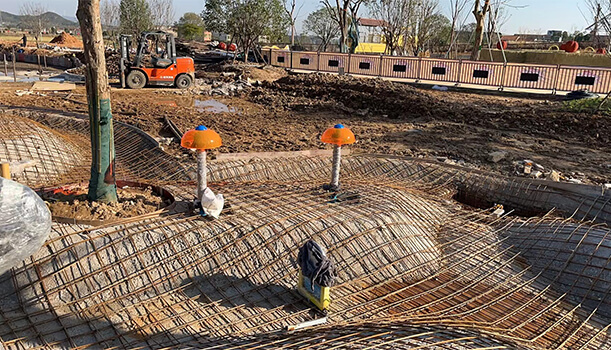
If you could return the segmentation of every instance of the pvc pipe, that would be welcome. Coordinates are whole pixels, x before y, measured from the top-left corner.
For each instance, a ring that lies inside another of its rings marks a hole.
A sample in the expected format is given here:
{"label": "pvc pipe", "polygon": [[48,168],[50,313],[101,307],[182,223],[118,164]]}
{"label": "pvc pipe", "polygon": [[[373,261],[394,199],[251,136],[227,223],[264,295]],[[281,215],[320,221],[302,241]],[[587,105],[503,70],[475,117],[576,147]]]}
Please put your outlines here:
{"label": "pvc pipe", "polygon": [[327,317],[323,317],[323,318],[313,320],[300,323],[296,325],[291,325],[286,327],[286,330],[290,332],[293,331],[301,329],[315,326],[327,323]]}
{"label": "pvc pipe", "polygon": [[206,150],[197,150],[197,165],[198,163],[197,172],[198,185],[197,194],[197,199],[201,202],[204,192],[207,187],[207,180],[206,157]]}
{"label": "pvc pipe", "polygon": [[333,154],[332,173],[332,177],[330,185],[332,189],[337,189],[339,186],[340,162],[341,164],[341,146],[339,145],[335,145],[334,147]]}

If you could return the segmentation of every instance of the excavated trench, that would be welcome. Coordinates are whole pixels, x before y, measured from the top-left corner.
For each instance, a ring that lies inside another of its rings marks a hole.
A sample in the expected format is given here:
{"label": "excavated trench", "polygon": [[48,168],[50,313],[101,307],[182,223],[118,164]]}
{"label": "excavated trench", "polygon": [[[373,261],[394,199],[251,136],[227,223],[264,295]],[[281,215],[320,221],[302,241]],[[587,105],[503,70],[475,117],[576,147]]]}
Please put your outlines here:
{"label": "excavated trench", "polygon": [[[228,207],[218,220],[210,221],[185,211],[95,228],[55,223],[50,237],[36,255],[0,278],[0,338],[5,348],[123,347],[274,348],[380,347],[388,349],[418,347],[463,349],[489,347],[602,349],[611,346],[611,284],[610,195],[594,187],[510,178],[413,159],[364,155],[344,158],[342,164],[342,190],[357,195],[336,203],[320,187],[329,179],[331,159],[321,157],[219,162],[209,163],[209,184],[215,192],[224,194]],[[180,163],[160,150],[148,136],[128,125],[116,124],[117,178],[160,185],[174,193],[177,203],[191,201],[194,191],[194,164]],[[291,334],[280,331],[286,326],[320,317],[295,290],[298,272],[296,263],[297,249],[309,239],[314,239],[327,248],[339,271],[338,284],[332,288],[329,324]],[[77,147],[88,132],[85,120],[56,114],[20,110],[4,111],[29,126],[19,128],[37,135],[71,135],[69,147]],[[88,177],[88,157],[80,155],[73,161],[43,163],[33,151],[27,160],[37,160],[46,184],[59,184]],[[463,205],[499,203],[520,214],[553,212],[544,216],[494,216],[490,210]],[[0,138],[0,159],[23,160],[24,155],[4,146],[15,137]],[[0,126],[9,136],[13,118],[1,117]],[[22,181],[31,186],[40,185],[37,179],[25,177]]]}

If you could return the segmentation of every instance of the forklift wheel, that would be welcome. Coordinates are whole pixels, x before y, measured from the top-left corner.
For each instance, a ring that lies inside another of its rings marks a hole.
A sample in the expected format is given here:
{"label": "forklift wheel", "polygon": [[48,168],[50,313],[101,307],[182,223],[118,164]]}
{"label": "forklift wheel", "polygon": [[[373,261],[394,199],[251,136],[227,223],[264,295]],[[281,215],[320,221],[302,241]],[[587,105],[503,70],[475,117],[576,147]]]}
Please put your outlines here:
{"label": "forklift wheel", "polygon": [[146,84],[146,75],[141,71],[137,70],[133,70],[128,73],[126,80],[127,86],[132,89],[138,89],[143,88]]}
{"label": "forklift wheel", "polygon": [[190,76],[185,74],[184,74],[177,77],[175,83],[176,87],[180,88],[181,89],[186,89],[190,87],[192,83],[192,80]]}

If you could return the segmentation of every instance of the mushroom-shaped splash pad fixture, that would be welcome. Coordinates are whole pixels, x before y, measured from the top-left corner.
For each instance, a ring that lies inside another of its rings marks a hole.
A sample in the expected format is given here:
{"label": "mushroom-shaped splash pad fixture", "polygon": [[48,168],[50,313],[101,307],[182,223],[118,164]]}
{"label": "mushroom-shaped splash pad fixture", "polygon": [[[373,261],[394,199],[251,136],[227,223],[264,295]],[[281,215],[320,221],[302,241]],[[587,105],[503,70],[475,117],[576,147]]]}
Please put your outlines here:
{"label": "mushroom-shaped splash pad fixture", "polygon": [[321,142],[334,145],[332,175],[331,183],[329,185],[325,185],[324,188],[333,191],[337,191],[339,188],[339,177],[341,158],[341,145],[353,144],[356,140],[354,135],[350,129],[341,124],[337,124],[332,128],[326,130],[321,137]]}
{"label": "mushroom-shaped splash pad fixture", "polygon": [[201,150],[205,151],[205,150],[217,148],[222,145],[222,141],[219,135],[214,131],[209,129],[201,125],[196,128],[188,131],[184,134],[181,140],[181,146],[185,148]]}
{"label": "mushroom-shaped splash pad fixture", "polygon": [[190,130],[184,134],[181,140],[181,147],[197,150],[198,170],[197,169],[198,185],[196,206],[201,206],[201,214],[206,215],[208,214],[216,218],[219,216],[224,204],[224,200],[222,195],[215,196],[213,192],[207,187],[206,154],[206,150],[216,148],[222,146],[222,141],[219,135],[214,131],[209,129],[201,125],[194,129]]}
{"label": "mushroom-shaped splash pad fixture", "polygon": [[351,130],[345,127],[341,124],[338,124],[333,127],[326,130],[321,137],[321,141],[324,143],[337,145],[341,147],[342,145],[351,144],[355,143],[355,137]]}

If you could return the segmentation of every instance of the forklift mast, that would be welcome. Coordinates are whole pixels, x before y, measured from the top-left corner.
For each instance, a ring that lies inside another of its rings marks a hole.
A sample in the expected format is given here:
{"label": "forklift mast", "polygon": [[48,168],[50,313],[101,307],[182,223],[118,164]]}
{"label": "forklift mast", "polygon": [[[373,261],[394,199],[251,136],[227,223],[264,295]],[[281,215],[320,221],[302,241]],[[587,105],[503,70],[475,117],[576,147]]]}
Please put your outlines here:
{"label": "forklift mast", "polygon": [[[160,44],[162,40],[165,36],[165,55],[174,64],[176,64],[176,57],[175,40],[174,36],[170,33],[159,31],[157,32],[143,32],[138,39],[138,45],[136,53],[133,59],[130,59],[130,53],[132,42],[132,35],[121,35],[119,39],[120,43],[120,50],[121,54],[120,67],[121,74],[120,75],[121,87],[125,89],[125,79],[127,70],[131,67],[138,67],[142,64],[142,60],[145,54],[147,49],[149,49],[149,53],[159,54]],[[154,44],[154,51],[150,50],[148,43],[150,39]]]}
{"label": "forklift mast", "polygon": [[[149,49],[149,53],[153,54],[159,54],[160,44],[165,36],[165,56],[173,62],[171,63],[176,63],[175,41],[173,35],[162,31],[156,32],[143,32],[140,37],[138,43],[138,47],[135,59],[134,60],[133,66],[140,66],[142,59],[146,53],[146,49]],[[154,45],[154,51],[148,47],[148,42],[150,39]]]}
{"label": "forklift mast", "polygon": [[124,88],[126,87],[125,79],[127,67],[131,66],[131,64],[129,56],[132,36],[130,35],[120,35],[119,39],[120,47],[120,55],[121,53],[120,62],[120,79],[121,87]]}

